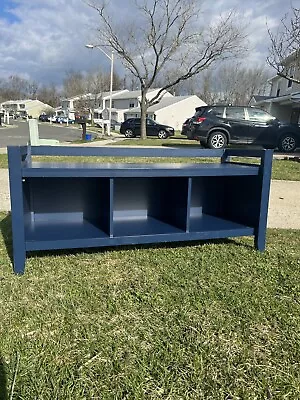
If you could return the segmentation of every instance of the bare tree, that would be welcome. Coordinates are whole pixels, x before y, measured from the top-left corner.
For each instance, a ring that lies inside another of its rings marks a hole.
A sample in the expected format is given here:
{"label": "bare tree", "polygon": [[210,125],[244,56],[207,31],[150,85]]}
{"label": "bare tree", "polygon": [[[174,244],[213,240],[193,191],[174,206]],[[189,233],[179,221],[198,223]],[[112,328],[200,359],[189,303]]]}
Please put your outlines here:
{"label": "bare tree", "polygon": [[109,90],[109,81],[106,76],[101,72],[96,73],[90,73],[85,77],[84,92],[85,94],[79,97],[78,101],[74,104],[77,112],[82,115],[91,115],[92,124],[93,122],[94,110],[99,107],[102,99],[103,93],[104,92]]}
{"label": "bare tree", "polygon": [[291,7],[291,15],[287,14],[281,19],[281,22],[277,30],[273,33],[268,27],[268,31],[271,43],[269,50],[269,56],[267,57],[267,61],[276,71],[278,76],[282,77],[296,83],[300,84],[300,77],[296,77],[294,74],[300,71],[300,8]]}
{"label": "bare tree", "polygon": [[203,72],[199,78],[200,78],[200,88],[196,93],[202,100],[208,104],[213,104],[219,101],[220,101],[220,97],[219,90],[215,83],[216,78],[216,74],[212,70],[208,70]]}
{"label": "bare tree", "polygon": [[28,80],[21,77],[17,75],[12,75],[3,82],[2,91],[2,97],[7,100],[17,100],[24,99],[29,96],[28,95],[28,88],[29,84]]}
{"label": "bare tree", "polygon": [[[245,29],[238,23],[238,19],[233,12],[218,18],[210,26],[200,13],[201,0],[135,0],[130,7],[135,18],[127,22],[124,18],[120,25],[119,16],[109,12],[109,0],[84,0],[98,12],[100,20],[98,45],[105,46],[116,52],[126,69],[138,80],[141,91],[141,138],[146,138],[146,114],[148,107],[159,102],[167,90],[208,68],[218,60],[223,60],[241,55],[245,50]],[[165,84],[151,100],[147,98],[147,93],[158,77],[164,74],[168,74],[169,70],[177,70],[169,83]],[[199,26],[202,17],[203,26]]]}
{"label": "bare tree", "polygon": [[86,87],[85,79],[84,75],[80,72],[72,71],[66,71],[66,75],[63,81],[63,95],[66,97],[72,97],[84,94],[85,92],[85,85]]}
{"label": "bare tree", "polygon": [[31,99],[36,99],[37,97],[38,90],[39,88],[39,84],[37,82],[33,81],[29,81],[28,84],[27,90],[28,96]]}
{"label": "bare tree", "polygon": [[267,70],[262,66],[258,66],[251,68],[246,67],[240,63],[230,63],[219,68],[216,72],[213,80],[214,82],[214,92],[218,94],[217,99],[218,102],[222,102],[234,105],[248,105],[253,95],[265,95],[267,87],[267,81],[269,77]]}
{"label": "bare tree", "polygon": [[38,90],[37,95],[37,99],[51,106],[51,107],[55,108],[59,106],[61,94],[60,93],[54,84],[53,83],[48,86],[43,86]]}

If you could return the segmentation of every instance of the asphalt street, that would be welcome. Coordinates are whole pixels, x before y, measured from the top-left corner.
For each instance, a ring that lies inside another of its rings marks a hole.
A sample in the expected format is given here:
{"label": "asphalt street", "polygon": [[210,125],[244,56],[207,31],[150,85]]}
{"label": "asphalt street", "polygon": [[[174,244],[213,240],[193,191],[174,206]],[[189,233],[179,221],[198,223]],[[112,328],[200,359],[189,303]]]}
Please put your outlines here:
{"label": "asphalt street", "polygon": [[[81,139],[82,130],[77,127],[79,125],[66,127],[59,124],[52,124],[45,122],[47,123],[39,123],[39,134],[40,138],[47,139],[54,139],[58,140],[62,142],[68,142]],[[0,148],[6,147],[9,145],[26,145],[29,140],[29,136],[28,123],[25,121],[12,121],[12,127],[0,127]]]}

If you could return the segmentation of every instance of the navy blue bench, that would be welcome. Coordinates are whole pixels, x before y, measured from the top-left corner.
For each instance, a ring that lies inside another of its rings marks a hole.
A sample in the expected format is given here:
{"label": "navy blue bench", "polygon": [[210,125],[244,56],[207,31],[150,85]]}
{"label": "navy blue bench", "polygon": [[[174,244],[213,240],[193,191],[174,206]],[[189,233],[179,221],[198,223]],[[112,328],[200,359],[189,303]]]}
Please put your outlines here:
{"label": "navy blue bench", "polygon": [[[14,271],[19,274],[24,273],[26,252],[40,250],[95,247],[222,238],[254,235],[256,249],[264,251],[273,150],[220,150],[153,148],[123,148],[101,147],[96,148],[31,146],[18,147],[12,146],[8,150],[12,220]],[[42,156],[153,157],[216,157],[220,160],[215,163],[104,163],[34,162],[32,156]],[[231,156],[260,157],[260,164],[233,162]]]}

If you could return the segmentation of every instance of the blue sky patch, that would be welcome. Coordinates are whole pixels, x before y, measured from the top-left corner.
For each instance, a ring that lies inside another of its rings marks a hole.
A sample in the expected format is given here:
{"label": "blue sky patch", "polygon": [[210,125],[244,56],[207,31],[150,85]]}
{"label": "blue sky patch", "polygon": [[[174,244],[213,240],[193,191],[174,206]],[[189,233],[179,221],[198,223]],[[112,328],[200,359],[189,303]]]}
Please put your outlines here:
{"label": "blue sky patch", "polygon": [[10,23],[13,23],[18,21],[19,20],[17,16],[16,16],[10,11],[16,6],[13,0],[2,0],[2,3],[0,7],[0,19],[4,19]]}

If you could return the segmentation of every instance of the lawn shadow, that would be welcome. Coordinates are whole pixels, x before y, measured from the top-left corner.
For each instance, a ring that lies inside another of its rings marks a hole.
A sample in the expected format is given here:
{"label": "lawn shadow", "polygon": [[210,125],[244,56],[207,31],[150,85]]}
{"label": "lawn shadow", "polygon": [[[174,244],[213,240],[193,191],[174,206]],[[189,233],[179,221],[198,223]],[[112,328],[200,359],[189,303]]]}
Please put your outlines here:
{"label": "lawn shadow", "polygon": [[[53,255],[52,254],[65,256],[73,254],[88,253],[94,254],[101,252],[116,252],[122,250],[142,249],[173,248],[180,248],[209,244],[235,244],[236,246],[240,246],[251,249],[255,248],[251,245],[244,243],[237,242],[234,238],[225,238],[221,239],[212,239],[204,240],[186,241],[142,244],[100,247],[81,248],[73,249],[62,249],[56,250],[32,251],[27,254],[26,258],[37,257],[45,257]],[[0,220],[0,230],[2,234],[7,252],[12,264],[13,262],[12,241],[11,218],[11,212],[4,219]]]}
{"label": "lawn shadow", "polygon": [[7,383],[7,378],[6,371],[5,362],[2,356],[0,356],[0,400],[8,400]]}
{"label": "lawn shadow", "polygon": [[206,244],[233,244],[236,246],[241,246],[245,248],[254,249],[254,246],[250,245],[251,244],[237,242],[234,238],[224,238],[222,239],[212,239],[202,240],[188,241],[170,242],[143,244],[120,245],[116,246],[94,247],[87,248],[67,249],[50,250],[36,251],[32,251],[28,253],[27,258],[40,257],[47,257],[53,255],[53,254],[63,256],[73,255],[85,253],[86,254],[93,254],[107,252],[130,251],[134,249],[140,250],[145,249],[173,249],[189,247],[194,246],[202,246]]}
{"label": "lawn shadow", "polygon": [[162,147],[170,147],[175,148],[173,147],[184,148],[198,148],[202,149],[203,148],[197,141],[195,144],[189,143],[173,143],[175,144],[169,143],[162,143]]}
{"label": "lawn shadow", "polygon": [[9,257],[12,263],[13,261],[12,242],[12,238],[11,219],[11,213],[9,212],[7,216],[4,219],[0,220],[0,230],[2,234],[5,246]]}

